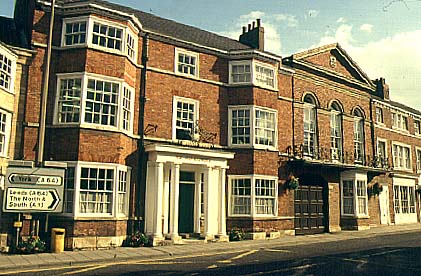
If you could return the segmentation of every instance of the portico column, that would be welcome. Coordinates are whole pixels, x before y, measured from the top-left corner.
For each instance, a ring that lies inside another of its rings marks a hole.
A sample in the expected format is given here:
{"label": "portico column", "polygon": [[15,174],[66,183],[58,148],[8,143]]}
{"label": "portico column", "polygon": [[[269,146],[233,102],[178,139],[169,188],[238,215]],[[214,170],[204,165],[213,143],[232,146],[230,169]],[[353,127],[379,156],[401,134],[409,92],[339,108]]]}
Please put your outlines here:
{"label": "portico column", "polygon": [[164,171],[163,169],[164,167],[162,162],[157,162],[155,167],[156,173],[155,172],[156,178],[156,182],[155,207],[154,226],[153,233],[154,237],[158,237],[158,238],[162,237],[162,229],[163,201],[162,203],[163,197],[163,193],[164,175]]}
{"label": "portico column", "polygon": [[169,180],[170,174],[170,169],[167,165],[164,168],[164,180],[163,199],[163,216],[164,220],[163,227],[163,234],[168,234],[169,232],[169,223],[168,225],[169,217],[169,194],[170,186],[169,188],[170,182],[170,178]]}
{"label": "portico column", "polygon": [[226,168],[221,167],[219,171],[219,200],[219,214],[218,219],[219,217],[218,231],[218,235],[221,236],[226,236],[226,207],[225,209],[226,204],[225,191],[226,191],[225,187],[226,183]]}
{"label": "portico column", "polygon": [[208,165],[206,172],[205,171],[204,192],[204,229],[205,239],[213,239],[214,236],[211,230],[211,214],[212,212],[210,207],[209,204],[211,204],[211,191],[210,193],[211,188],[210,186],[212,182],[213,171],[213,167],[209,166]]}
{"label": "portico column", "polygon": [[180,164],[175,163],[171,163],[171,178],[170,201],[170,231],[171,239],[175,240],[179,239],[178,230],[179,203],[179,184],[180,168]]}

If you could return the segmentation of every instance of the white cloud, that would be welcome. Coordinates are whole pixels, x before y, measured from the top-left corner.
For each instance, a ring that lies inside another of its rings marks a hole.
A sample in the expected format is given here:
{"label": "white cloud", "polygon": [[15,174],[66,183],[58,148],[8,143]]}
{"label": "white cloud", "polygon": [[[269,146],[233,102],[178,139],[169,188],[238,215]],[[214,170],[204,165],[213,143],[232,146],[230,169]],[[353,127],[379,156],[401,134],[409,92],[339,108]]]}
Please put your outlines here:
{"label": "white cloud", "polygon": [[421,86],[421,66],[421,47],[421,30],[417,30],[409,32],[401,33],[364,44],[357,43],[352,35],[352,25],[342,24],[337,29],[334,36],[326,36],[321,38],[319,44],[314,46],[320,46],[328,43],[339,42],[343,47],[371,79],[376,79],[383,76],[390,87],[390,95],[392,100],[398,101],[417,109],[421,110],[421,97],[419,97],[419,89]]}
{"label": "white cloud", "polygon": [[343,17],[339,17],[341,18],[338,18],[336,22],[339,23],[346,23],[346,19]]}
{"label": "white cloud", "polygon": [[257,19],[260,18],[265,31],[265,50],[277,54],[281,54],[282,50],[282,46],[280,34],[278,30],[280,22],[287,22],[287,26],[294,27],[298,24],[298,20],[293,15],[285,14],[272,14],[270,15],[260,11],[253,11],[249,13],[240,16],[238,20],[227,30],[219,33],[222,35],[227,36],[233,39],[237,40],[241,34],[242,30],[242,26],[246,26]]}
{"label": "white cloud", "polygon": [[313,18],[317,17],[319,15],[320,11],[316,10],[308,10],[308,17]]}
{"label": "white cloud", "polygon": [[364,32],[371,33],[373,29],[373,25],[369,24],[365,23],[367,24],[363,24],[360,26],[360,30]]}

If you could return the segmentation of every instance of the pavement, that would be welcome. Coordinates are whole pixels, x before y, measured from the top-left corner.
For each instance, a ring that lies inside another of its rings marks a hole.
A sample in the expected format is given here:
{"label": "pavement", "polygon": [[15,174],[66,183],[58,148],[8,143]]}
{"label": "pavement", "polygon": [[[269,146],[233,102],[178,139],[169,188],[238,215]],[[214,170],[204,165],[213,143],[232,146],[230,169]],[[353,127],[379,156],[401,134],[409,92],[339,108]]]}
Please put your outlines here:
{"label": "pavement", "polygon": [[421,232],[421,224],[406,224],[404,225],[380,226],[372,228],[368,230],[356,231],[343,231],[335,233],[327,233],[314,235],[298,236],[282,236],[276,239],[256,240],[248,240],[236,242],[228,242],[200,243],[188,241],[184,244],[153,247],[140,247],[136,248],[126,247],[119,247],[111,249],[75,251],[65,251],[61,253],[43,253],[26,255],[10,254],[0,254],[0,275],[5,275],[17,270],[46,269],[54,267],[71,267],[87,265],[97,265],[103,263],[115,263],[129,261],[146,262],[155,260],[165,260],[188,256],[201,256],[240,252],[248,250],[253,250],[265,247],[279,248],[283,246],[288,247],[303,244],[332,242],[344,240],[364,238],[402,233],[415,232]]}

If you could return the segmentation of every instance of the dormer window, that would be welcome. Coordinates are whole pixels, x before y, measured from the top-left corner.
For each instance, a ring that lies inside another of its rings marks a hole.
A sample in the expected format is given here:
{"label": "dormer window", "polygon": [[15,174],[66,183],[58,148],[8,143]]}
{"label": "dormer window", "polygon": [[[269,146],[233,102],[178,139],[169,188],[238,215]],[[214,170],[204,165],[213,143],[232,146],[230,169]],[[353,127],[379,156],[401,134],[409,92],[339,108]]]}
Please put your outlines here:
{"label": "dormer window", "polygon": [[176,73],[196,77],[198,76],[198,61],[199,57],[197,53],[190,52],[179,49],[175,49],[175,69]]}
{"label": "dormer window", "polygon": [[266,88],[270,88],[274,89],[276,86],[276,74],[275,67],[270,65],[255,61],[247,60],[249,61],[234,61],[230,62],[229,68],[230,74],[230,84],[251,84],[262,87]]}

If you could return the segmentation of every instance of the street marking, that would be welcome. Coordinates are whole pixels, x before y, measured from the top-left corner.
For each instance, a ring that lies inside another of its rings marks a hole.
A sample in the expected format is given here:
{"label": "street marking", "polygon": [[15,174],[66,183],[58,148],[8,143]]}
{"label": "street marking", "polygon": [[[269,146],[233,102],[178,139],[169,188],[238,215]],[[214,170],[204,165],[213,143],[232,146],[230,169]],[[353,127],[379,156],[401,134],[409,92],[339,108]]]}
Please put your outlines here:
{"label": "street marking", "polygon": [[290,253],[293,252],[289,250],[275,249],[265,249],[265,251],[274,252]]}
{"label": "street marking", "polygon": [[218,261],[218,263],[232,263],[233,260],[237,260],[246,256],[253,254],[259,250],[250,250],[252,251],[248,251],[231,258],[224,260]]}
{"label": "street marking", "polygon": [[210,269],[213,269],[219,267],[216,265],[211,265],[206,268]]}
{"label": "street marking", "polygon": [[64,273],[61,275],[69,275],[81,273],[90,271],[99,269],[104,268],[110,266],[107,264],[103,264],[105,265],[96,265],[82,269],[78,270],[76,270]]}
{"label": "street marking", "polygon": [[395,250],[391,250],[377,253],[365,255],[364,257],[368,257],[377,256],[385,255],[391,253],[402,251],[404,250],[402,249],[393,249]]}
{"label": "street marking", "polygon": [[300,266],[287,268],[274,270],[268,271],[260,272],[249,274],[240,274],[243,276],[255,276],[268,274],[272,274],[277,273],[290,271],[297,270],[301,270],[308,269],[321,264],[307,264],[309,265],[304,265]]}

